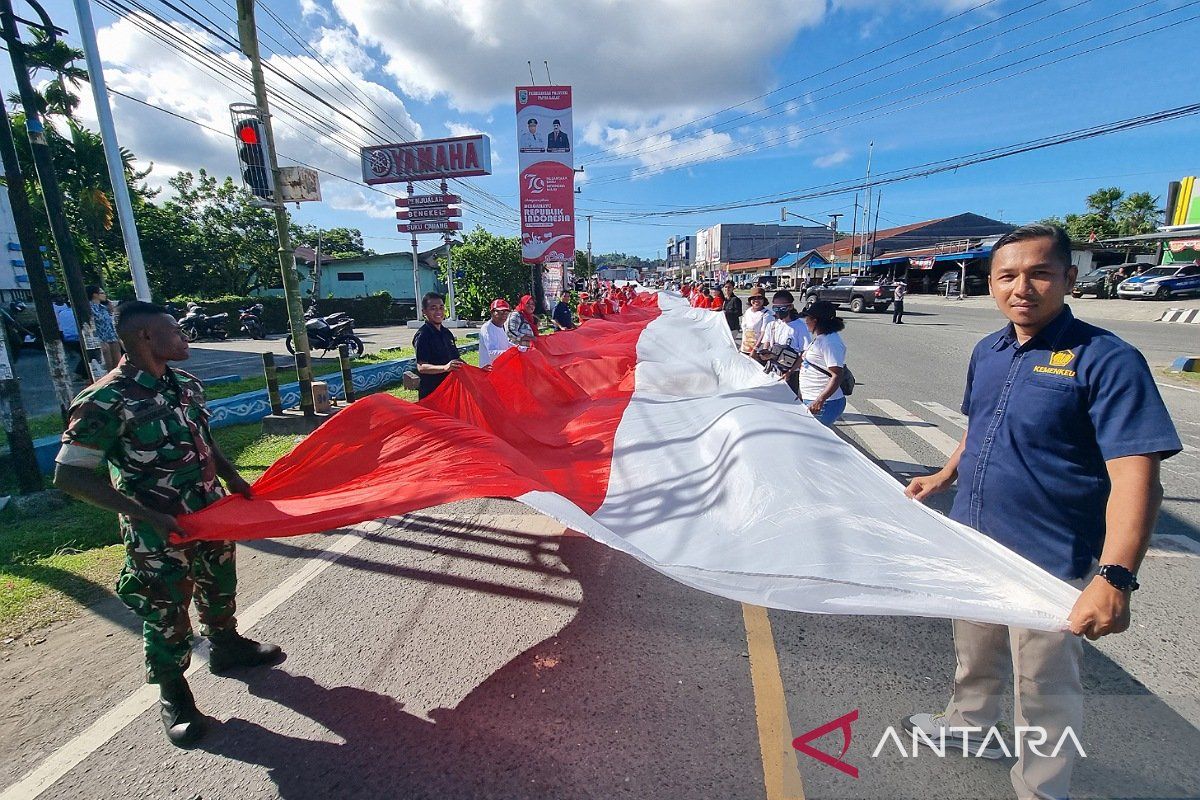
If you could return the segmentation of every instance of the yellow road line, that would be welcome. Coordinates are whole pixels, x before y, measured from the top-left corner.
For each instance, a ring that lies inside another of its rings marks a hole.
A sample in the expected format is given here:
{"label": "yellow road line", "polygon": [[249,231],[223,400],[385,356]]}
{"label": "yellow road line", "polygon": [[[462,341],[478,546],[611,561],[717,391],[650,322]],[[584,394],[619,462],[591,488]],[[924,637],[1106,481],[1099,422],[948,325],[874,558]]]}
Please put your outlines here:
{"label": "yellow road line", "polygon": [[765,608],[742,603],[744,621],[747,633],[748,650],[767,800],[804,800],[804,790],[797,764],[796,752],[792,746],[793,737],[772,629]]}

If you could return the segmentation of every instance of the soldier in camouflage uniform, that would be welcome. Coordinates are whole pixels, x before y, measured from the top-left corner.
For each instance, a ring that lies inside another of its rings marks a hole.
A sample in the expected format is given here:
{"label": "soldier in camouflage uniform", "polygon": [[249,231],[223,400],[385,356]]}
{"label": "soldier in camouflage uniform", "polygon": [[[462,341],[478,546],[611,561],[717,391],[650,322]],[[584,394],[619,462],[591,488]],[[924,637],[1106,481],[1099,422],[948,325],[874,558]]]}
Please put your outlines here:
{"label": "soldier in camouflage uniform", "polygon": [[[118,513],[127,558],[116,585],[117,594],[142,621],[148,682],[160,684],[163,723],[172,742],[183,747],[194,743],[202,733],[203,721],[183,675],[190,662],[192,632],[188,609],[194,593],[203,633],[213,642],[209,667],[214,672],[277,661],[282,654],[278,646],[255,643],[236,632],[236,580],[234,543],[221,541],[200,541],[177,545],[170,542],[170,533],[179,530],[175,516],[202,509],[225,495],[219,477],[234,491],[249,497],[252,490],[212,440],[200,381],[186,372],[169,368],[168,362],[188,358],[188,346],[174,319],[158,306],[134,301],[118,308],[117,330],[128,354],[117,367],[75,398],[57,459],[55,485],[76,497]],[[108,480],[96,471],[102,463],[107,464]]]}

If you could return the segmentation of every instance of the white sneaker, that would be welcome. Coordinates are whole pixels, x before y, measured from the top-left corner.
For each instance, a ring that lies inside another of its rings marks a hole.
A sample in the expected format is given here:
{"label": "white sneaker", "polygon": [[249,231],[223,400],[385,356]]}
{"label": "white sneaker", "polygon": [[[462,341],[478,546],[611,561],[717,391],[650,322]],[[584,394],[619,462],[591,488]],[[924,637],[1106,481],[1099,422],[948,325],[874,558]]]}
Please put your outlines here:
{"label": "white sneaker", "polygon": [[[915,730],[922,732],[928,741],[940,744],[944,741],[946,750],[964,752],[964,736],[960,729],[953,728],[946,723],[944,714],[918,713],[902,719],[903,728],[910,733]],[[1012,757],[1012,748],[1008,743],[1009,739],[1008,728],[1004,723],[999,723],[990,729],[969,732],[965,738],[965,755],[993,760]],[[921,743],[928,744],[924,738],[917,738]]]}

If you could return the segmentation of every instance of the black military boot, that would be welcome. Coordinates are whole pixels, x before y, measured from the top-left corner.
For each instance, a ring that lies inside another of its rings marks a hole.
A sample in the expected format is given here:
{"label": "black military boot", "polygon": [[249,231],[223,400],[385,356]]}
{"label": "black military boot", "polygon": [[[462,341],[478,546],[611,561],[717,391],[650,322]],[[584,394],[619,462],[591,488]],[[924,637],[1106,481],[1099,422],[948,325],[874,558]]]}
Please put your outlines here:
{"label": "black military boot", "polygon": [[181,676],[163,681],[160,685],[160,710],[163,723],[168,738],[176,747],[189,748],[201,739],[205,728],[205,718],[197,709],[189,686],[186,680]]}
{"label": "black military boot", "polygon": [[280,647],[274,644],[260,643],[242,636],[235,630],[214,632],[209,638],[211,643],[211,651],[209,659],[209,670],[215,674],[222,674],[232,670],[276,663],[282,659],[283,653]]}

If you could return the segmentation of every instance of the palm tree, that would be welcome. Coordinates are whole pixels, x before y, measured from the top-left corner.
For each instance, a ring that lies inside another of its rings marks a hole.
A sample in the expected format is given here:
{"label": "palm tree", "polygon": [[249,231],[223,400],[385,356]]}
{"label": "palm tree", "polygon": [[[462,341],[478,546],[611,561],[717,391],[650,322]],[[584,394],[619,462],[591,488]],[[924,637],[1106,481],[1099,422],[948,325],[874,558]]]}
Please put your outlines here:
{"label": "palm tree", "polygon": [[1148,192],[1137,192],[1124,197],[1116,208],[1116,219],[1121,235],[1128,236],[1154,232],[1163,210],[1157,207],[1159,198],[1153,196]]}
{"label": "palm tree", "polygon": [[1123,191],[1117,187],[1110,187],[1097,190],[1086,198],[1086,203],[1089,210],[1107,221],[1113,218],[1114,211],[1124,195]]}
{"label": "palm tree", "polygon": [[[33,28],[34,41],[26,46],[28,64],[34,77],[41,71],[51,72],[55,77],[41,90],[33,90],[39,114],[64,116],[71,120],[81,100],[71,89],[78,90],[81,84],[89,81],[86,69],[76,66],[77,61],[84,58],[83,51],[70,45],[61,39],[50,41],[47,34],[39,28]],[[8,96],[9,103],[20,106],[20,96],[14,93]]]}

